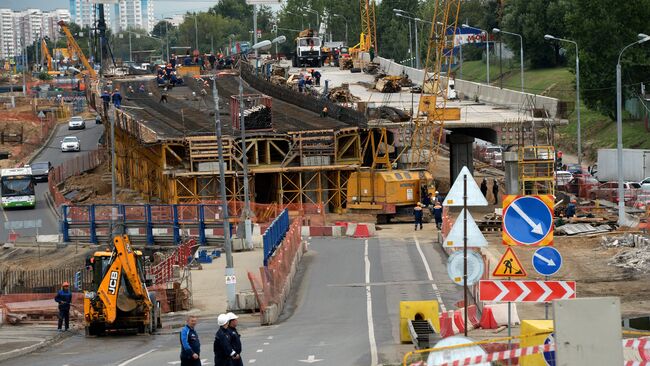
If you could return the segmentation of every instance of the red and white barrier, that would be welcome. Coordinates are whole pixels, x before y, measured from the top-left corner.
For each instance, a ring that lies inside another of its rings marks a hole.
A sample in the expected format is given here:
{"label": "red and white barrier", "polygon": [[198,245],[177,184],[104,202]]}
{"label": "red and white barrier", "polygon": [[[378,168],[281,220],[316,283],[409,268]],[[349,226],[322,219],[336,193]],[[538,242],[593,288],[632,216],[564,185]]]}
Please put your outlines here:
{"label": "red and white barrier", "polygon": [[[484,329],[495,329],[501,326],[508,324],[508,303],[500,303],[498,304],[488,304],[484,305],[482,315],[480,322],[480,327]],[[520,324],[516,304],[512,303],[511,306],[511,324]]]}
{"label": "red and white barrier", "polygon": [[439,317],[440,327],[440,337],[444,338],[458,334],[462,331],[457,325],[454,319],[454,311],[449,311],[447,312],[442,312]]}
{"label": "red and white barrier", "polygon": [[507,351],[496,352],[485,355],[469,357],[446,362],[434,366],[466,366],[489,362],[506,360],[539,353],[554,351],[555,347],[554,344],[546,344],[544,345],[540,345],[523,348],[519,348]]}

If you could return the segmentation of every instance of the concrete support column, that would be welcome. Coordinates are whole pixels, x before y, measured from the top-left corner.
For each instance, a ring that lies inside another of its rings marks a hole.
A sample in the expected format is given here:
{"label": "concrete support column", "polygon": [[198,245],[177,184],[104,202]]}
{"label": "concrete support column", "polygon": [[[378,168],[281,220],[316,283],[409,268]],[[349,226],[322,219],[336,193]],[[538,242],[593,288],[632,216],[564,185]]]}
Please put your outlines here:
{"label": "concrete support column", "polygon": [[507,151],[509,152],[503,152],[503,158],[505,173],[505,194],[511,195],[515,195],[519,193],[518,170],[518,157],[517,152]]}
{"label": "concrete support column", "polygon": [[452,132],[450,135],[447,135],[447,142],[450,147],[450,182],[453,184],[461,169],[465,166],[473,173],[473,147],[474,137]]}

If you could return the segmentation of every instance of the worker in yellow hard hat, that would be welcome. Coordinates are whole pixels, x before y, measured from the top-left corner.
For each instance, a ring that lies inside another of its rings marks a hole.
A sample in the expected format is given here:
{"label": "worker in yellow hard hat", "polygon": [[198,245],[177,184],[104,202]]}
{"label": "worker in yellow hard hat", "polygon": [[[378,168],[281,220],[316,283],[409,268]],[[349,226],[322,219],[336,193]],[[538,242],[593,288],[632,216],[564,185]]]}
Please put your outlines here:
{"label": "worker in yellow hard hat", "polygon": [[58,303],[58,308],[59,312],[58,317],[58,331],[62,331],[62,326],[65,321],[65,331],[69,330],[69,316],[70,308],[72,300],[72,294],[69,283],[67,281],[62,283],[61,288],[57,293],[54,300]]}

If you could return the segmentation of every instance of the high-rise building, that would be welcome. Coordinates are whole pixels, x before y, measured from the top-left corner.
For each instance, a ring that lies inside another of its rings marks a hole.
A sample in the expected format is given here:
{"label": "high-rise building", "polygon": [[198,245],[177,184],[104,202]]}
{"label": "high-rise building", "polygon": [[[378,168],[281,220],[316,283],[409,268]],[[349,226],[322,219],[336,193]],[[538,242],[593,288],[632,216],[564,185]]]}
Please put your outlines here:
{"label": "high-rise building", "polygon": [[59,20],[70,21],[70,13],[64,9],[58,9],[48,12],[44,12],[39,9],[29,9],[22,11],[14,11],[10,9],[0,9],[0,59],[4,59],[20,55],[25,45],[29,45],[40,40],[42,36],[55,40],[60,37],[59,28],[57,24]]}
{"label": "high-rise building", "polygon": [[[98,19],[98,8],[96,3],[93,3],[87,0],[70,0],[70,8],[69,8],[71,20],[82,28],[87,26],[93,28],[94,28]],[[113,23],[113,6],[108,4],[104,6],[104,17],[107,28],[115,31],[116,27]]]}
{"label": "high-rise building", "polygon": [[114,11],[116,22],[116,31],[118,32],[130,29],[145,29],[148,33],[152,31],[155,24],[154,9],[154,0],[119,0],[119,2],[114,5]]}
{"label": "high-rise building", "polygon": [[0,59],[5,59],[13,57],[17,55],[17,41],[16,20],[14,13],[11,9],[0,9]]}

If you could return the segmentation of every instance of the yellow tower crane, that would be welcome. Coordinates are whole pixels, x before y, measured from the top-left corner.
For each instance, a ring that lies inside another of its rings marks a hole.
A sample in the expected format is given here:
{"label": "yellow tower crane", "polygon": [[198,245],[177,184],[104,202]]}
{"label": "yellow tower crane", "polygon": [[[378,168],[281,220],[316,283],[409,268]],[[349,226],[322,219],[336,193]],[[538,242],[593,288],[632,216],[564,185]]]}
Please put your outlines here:
{"label": "yellow tower crane", "polygon": [[376,5],[374,0],[360,0],[361,31],[359,43],[351,48],[351,53],[354,58],[358,59],[360,52],[369,52],[372,47],[375,53],[377,52],[376,18],[375,11]]}
{"label": "yellow tower crane", "polygon": [[[414,118],[414,130],[411,136],[411,150],[402,152],[410,154],[408,161],[409,169],[426,168],[431,167],[440,151],[440,147],[443,142],[444,130],[444,120],[460,120],[460,108],[447,108],[450,74],[455,44],[455,37],[461,0],[435,0],[434,14],[428,43],[427,56],[425,61],[424,76],[417,114]],[[446,65],[447,75],[443,75],[443,65]]]}

